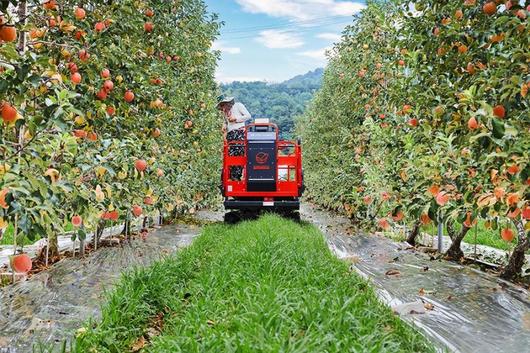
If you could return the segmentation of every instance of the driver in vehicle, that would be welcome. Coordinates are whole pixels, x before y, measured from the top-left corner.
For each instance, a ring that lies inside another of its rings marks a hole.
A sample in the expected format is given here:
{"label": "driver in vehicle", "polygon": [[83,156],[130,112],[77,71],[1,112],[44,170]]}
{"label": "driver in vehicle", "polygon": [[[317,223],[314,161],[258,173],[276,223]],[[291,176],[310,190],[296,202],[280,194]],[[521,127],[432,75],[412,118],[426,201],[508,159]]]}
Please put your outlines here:
{"label": "driver in vehicle", "polygon": [[221,96],[218,100],[218,109],[223,113],[224,119],[224,123],[223,130],[226,134],[226,138],[228,141],[239,140],[243,140],[244,136],[244,129],[246,122],[251,120],[251,115],[244,105],[239,102],[235,102],[235,97],[225,97]]}
{"label": "driver in vehicle", "polygon": [[[251,121],[252,118],[250,113],[242,103],[236,102],[234,97],[227,97],[221,96],[218,100],[218,108],[222,113],[224,117],[223,132],[227,141],[240,141],[244,139],[244,130],[246,123]],[[231,167],[230,175],[232,180],[241,180],[243,169],[242,167]],[[229,150],[229,156],[243,156],[244,151],[242,146],[231,146]]]}

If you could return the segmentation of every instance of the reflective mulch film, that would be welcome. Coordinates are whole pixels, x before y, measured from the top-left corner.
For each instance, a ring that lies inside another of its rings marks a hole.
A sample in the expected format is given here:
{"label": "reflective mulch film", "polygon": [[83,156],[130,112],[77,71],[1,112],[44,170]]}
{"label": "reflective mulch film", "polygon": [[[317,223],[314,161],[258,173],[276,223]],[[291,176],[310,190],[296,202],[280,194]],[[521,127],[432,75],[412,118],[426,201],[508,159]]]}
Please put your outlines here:
{"label": "reflective mulch film", "polygon": [[352,262],[355,269],[374,284],[382,300],[387,303],[405,319],[412,322],[419,327],[441,347],[447,347],[450,351],[465,352],[495,352],[516,353],[530,351],[530,294],[527,290],[504,281],[490,274],[478,271],[472,268],[441,260],[434,260],[427,254],[414,251],[405,243],[397,243],[387,238],[374,235],[353,235],[350,223],[346,218],[329,214],[309,205],[305,205],[303,211],[304,218],[320,227],[326,235],[331,248],[340,257]]}
{"label": "reflective mulch film", "polygon": [[28,280],[0,289],[0,351],[4,348],[10,348],[12,352],[32,352],[32,345],[40,342],[51,344],[67,338],[90,317],[98,317],[103,298],[104,290],[109,288],[119,279],[122,272],[135,266],[145,266],[162,257],[175,252],[179,248],[190,244],[199,231],[198,227],[179,225],[164,227],[150,233],[146,241],[135,239],[130,243],[101,249],[83,259],[66,259],[52,266],[50,270],[36,274]]}

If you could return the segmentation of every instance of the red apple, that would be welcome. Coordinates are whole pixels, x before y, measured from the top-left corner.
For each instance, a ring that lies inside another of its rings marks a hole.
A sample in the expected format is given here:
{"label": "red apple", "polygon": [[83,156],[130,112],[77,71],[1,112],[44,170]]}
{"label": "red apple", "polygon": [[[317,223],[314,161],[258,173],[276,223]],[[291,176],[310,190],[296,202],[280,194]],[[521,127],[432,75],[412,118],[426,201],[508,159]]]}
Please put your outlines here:
{"label": "red apple", "polygon": [[113,87],[114,89],[114,85],[113,81],[110,80],[106,80],[103,85],[104,89],[108,92],[112,91]]}
{"label": "red apple", "polygon": [[147,163],[146,161],[142,159],[139,159],[135,161],[134,165],[137,170],[141,172],[145,171],[147,168]]}
{"label": "red apple", "polygon": [[124,98],[126,102],[131,103],[135,98],[135,96],[133,92],[129,90],[127,90],[124,95]]}
{"label": "red apple", "polygon": [[133,214],[137,217],[141,216],[143,212],[142,208],[138,205],[134,205],[132,208],[132,210]]}
{"label": "red apple", "polygon": [[71,221],[74,227],[80,227],[82,224],[82,217],[78,215],[74,215],[76,216],[73,216]]}
{"label": "red apple", "polygon": [[32,261],[30,257],[26,254],[22,254],[18,255],[15,255],[10,257],[10,266],[14,272],[19,273],[25,273],[29,272],[32,268]]}

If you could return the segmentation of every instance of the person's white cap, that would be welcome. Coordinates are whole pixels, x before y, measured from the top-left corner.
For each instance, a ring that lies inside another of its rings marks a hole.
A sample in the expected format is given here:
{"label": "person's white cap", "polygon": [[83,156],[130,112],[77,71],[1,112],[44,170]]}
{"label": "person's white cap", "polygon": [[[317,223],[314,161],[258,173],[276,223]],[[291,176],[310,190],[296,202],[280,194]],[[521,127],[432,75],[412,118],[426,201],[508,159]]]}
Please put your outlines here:
{"label": "person's white cap", "polygon": [[235,97],[226,97],[222,96],[218,98],[218,105],[222,104],[223,103],[230,103],[234,101],[235,101]]}

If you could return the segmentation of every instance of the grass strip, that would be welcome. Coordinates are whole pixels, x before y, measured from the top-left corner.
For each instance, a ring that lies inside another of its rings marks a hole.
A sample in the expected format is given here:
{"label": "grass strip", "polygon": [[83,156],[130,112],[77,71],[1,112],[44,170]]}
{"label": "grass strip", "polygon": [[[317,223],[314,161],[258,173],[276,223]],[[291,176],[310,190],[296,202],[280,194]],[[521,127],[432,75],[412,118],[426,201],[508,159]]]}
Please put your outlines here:
{"label": "grass strip", "polygon": [[[510,243],[501,238],[499,229],[496,230],[487,228],[484,221],[479,221],[476,227],[474,226],[467,234],[463,240],[465,242],[472,245],[476,243],[478,245],[484,245],[499,249],[501,250],[510,251],[517,245],[518,240],[516,236]],[[434,223],[427,226],[424,226],[422,230],[433,236],[437,236],[437,227]],[[505,227],[510,227],[516,233],[515,227],[511,223],[507,223],[502,226]],[[454,227],[457,232],[462,228],[458,225]],[[444,235],[448,235],[446,227],[444,225]],[[530,250],[526,252],[530,255]]]}
{"label": "grass strip", "polygon": [[97,325],[91,325],[77,337],[76,352],[124,352],[141,347],[146,352],[382,352],[429,352],[434,351],[425,338],[397,317],[379,301],[368,283],[350,270],[348,264],[337,259],[329,250],[321,233],[311,225],[301,225],[271,215],[252,222],[245,222],[235,226],[209,225],[190,247],[169,258],[150,267],[128,273],[110,295]]}

